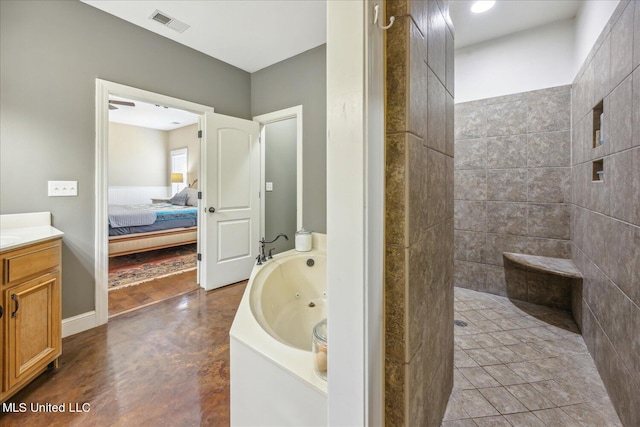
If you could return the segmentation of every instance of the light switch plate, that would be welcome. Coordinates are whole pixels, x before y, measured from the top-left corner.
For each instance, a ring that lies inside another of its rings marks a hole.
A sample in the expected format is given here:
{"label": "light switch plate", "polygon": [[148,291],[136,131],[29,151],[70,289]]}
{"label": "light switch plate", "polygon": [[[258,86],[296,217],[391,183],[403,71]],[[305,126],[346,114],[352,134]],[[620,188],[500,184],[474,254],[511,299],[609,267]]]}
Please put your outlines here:
{"label": "light switch plate", "polygon": [[266,191],[273,191],[273,182],[266,182]]}
{"label": "light switch plate", "polygon": [[78,196],[78,181],[48,181],[48,196],[53,197]]}

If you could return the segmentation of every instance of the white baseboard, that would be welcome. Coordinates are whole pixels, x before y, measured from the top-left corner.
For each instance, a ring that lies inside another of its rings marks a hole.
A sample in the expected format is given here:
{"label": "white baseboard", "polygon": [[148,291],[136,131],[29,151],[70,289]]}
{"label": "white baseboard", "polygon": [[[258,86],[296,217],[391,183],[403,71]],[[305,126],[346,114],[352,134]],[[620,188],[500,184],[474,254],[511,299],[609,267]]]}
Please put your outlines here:
{"label": "white baseboard", "polygon": [[62,320],[62,337],[65,338],[72,335],[91,329],[97,326],[96,319],[96,311],[91,311],[70,317]]}

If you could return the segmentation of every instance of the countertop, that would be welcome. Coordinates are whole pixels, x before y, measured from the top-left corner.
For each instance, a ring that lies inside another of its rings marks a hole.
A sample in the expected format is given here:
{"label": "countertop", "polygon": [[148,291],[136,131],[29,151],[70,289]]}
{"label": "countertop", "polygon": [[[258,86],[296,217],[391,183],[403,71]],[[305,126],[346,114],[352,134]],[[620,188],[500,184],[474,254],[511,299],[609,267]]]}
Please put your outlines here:
{"label": "countertop", "polygon": [[11,250],[37,243],[58,238],[64,236],[63,232],[49,225],[41,225],[39,226],[34,226],[15,228],[0,229],[0,252]]}

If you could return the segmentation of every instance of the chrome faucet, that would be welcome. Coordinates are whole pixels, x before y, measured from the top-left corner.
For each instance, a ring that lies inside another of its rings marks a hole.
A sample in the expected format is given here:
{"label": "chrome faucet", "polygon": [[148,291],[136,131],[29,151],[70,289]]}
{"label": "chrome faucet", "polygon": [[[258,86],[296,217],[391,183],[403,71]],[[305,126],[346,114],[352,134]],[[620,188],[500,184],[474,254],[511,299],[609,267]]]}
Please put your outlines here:
{"label": "chrome faucet", "polygon": [[289,240],[288,236],[283,233],[279,233],[274,239],[267,241],[264,237],[259,241],[260,245],[260,252],[256,259],[257,259],[257,265],[262,265],[267,259],[272,259],[272,252],[273,248],[270,249],[268,258],[265,255],[265,244],[269,243],[273,243],[283,236],[287,240]]}

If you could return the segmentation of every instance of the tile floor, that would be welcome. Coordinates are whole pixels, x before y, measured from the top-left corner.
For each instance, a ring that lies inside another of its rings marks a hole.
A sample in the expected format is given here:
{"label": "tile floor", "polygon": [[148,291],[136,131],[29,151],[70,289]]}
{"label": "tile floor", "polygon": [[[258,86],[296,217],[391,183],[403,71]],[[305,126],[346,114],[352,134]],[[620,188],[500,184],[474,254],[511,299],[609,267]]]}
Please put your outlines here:
{"label": "tile floor", "polygon": [[578,329],[570,313],[461,288],[455,288],[455,320],[465,322],[466,326],[455,325],[454,386],[442,427],[483,426],[580,426],[587,427],[622,426]]}

